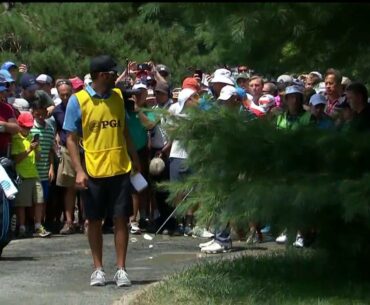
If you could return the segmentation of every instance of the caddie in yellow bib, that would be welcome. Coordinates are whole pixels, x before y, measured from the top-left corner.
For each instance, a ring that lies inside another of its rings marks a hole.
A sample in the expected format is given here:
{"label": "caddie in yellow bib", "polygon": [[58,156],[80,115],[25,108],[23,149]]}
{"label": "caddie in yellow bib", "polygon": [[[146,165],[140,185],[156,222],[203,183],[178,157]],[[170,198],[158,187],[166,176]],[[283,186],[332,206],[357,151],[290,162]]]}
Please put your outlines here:
{"label": "caddie in yellow bib", "polygon": [[96,178],[110,177],[130,172],[131,168],[131,162],[127,152],[125,140],[123,136],[125,124],[125,111],[122,99],[122,95],[120,89],[112,89],[110,97],[106,99],[101,99],[91,96],[84,90],[79,91],[76,95],[81,110],[82,130],[82,144],[85,154],[86,168],[89,176]]}
{"label": "caddie in yellow bib", "polygon": [[[113,219],[114,227],[117,270],[114,279],[118,287],[131,285],[126,270],[126,258],[128,243],[128,221],[133,212],[132,195],[132,187],[130,177],[131,172],[140,171],[140,162],[135,148],[131,140],[125,121],[126,116],[124,102],[121,90],[115,87],[118,75],[116,62],[108,55],[101,55],[91,59],[90,68],[92,83],[70,97],[67,103],[63,127],[67,134],[66,143],[76,175],[75,187],[81,190],[81,195],[84,205],[84,214],[88,222],[88,238],[95,269],[90,278],[90,286],[105,286],[105,275],[103,267],[103,254],[102,221],[108,218]],[[80,147],[84,148],[82,156]]]}

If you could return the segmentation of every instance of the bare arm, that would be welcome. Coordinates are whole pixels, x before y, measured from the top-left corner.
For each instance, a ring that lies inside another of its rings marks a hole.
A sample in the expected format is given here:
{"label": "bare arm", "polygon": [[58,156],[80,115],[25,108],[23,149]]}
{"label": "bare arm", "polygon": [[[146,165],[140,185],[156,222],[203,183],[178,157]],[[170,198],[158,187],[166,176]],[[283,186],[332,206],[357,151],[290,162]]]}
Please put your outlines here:
{"label": "bare arm", "polygon": [[115,83],[117,84],[122,81],[124,81],[126,77],[131,76],[131,74],[135,74],[137,72],[136,69],[136,62],[129,62],[128,67],[129,70],[127,72],[127,66],[126,68],[117,79]]}
{"label": "bare arm", "polygon": [[147,63],[151,66],[153,75],[154,78],[157,83],[167,83],[167,82],[160,74],[157,70],[155,64],[152,62]]}
{"label": "bare arm", "polygon": [[138,114],[140,120],[144,127],[148,130],[149,130],[155,127],[156,125],[156,123],[149,120],[145,114],[141,111],[139,111]]}
{"label": "bare arm", "polygon": [[87,187],[88,176],[85,172],[82,167],[79,151],[78,141],[79,139],[78,135],[75,133],[71,132],[67,134],[67,147],[71,158],[72,164],[76,172],[76,183],[78,188],[82,189],[86,189]]}
{"label": "bare arm", "polygon": [[50,105],[52,106],[47,107],[47,117],[50,118],[51,117],[53,112],[55,108],[55,105]]}
{"label": "bare arm", "polygon": [[49,156],[48,154],[49,160],[49,170],[48,177],[50,182],[52,182],[53,181],[55,177],[54,172],[54,147],[52,147],[49,152]]}
{"label": "bare arm", "polygon": [[133,171],[136,171],[140,172],[141,170],[141,168],[139,158],[136,150],[133,144],[127,128],[127,126],[124,130],[124,135],[126,142],[128,154],[129,154],[132,161],[133,169]]}
{"label": "bare arm", "polygon": [[39,144],[38,142],[33,142],[29,148],[23,152],[13,156],[13,158],[16,164],[18,164],[24,160],[32,151],[36,149]]}
{"label": "bare arm", "polygon": [[13,134],[11,135],[18,133],[20,130],[20,128],[18,124],[16,119],[15,118],[11,118],[7,121],[9,122],[5,122],[1,121],[0,124],[1,125],[5,127],[5,128],[4,132],[6,133]]}

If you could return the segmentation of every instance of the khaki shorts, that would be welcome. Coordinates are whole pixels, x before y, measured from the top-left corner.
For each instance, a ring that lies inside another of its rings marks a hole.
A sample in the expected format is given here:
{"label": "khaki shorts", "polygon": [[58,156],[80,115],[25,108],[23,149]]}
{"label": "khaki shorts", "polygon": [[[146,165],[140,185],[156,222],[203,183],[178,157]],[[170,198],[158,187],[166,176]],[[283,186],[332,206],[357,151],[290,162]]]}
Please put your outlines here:
{"label": "khaki shorts", "polygon": [[24,178],[19,186],[15,201],[15,207],[32,207],[33,203],[38,204],[44,203],[43,189],[40,180],[37,178]]}
{"label": "khaki shorts", "polygon": [[60,162],[58,168],[57,174],[56,185],[62,187],[70,187],[75,185],[76,173],[74,169],[73,168],[71,159],[67,148],[63,146],[61,148],[61,155]]}

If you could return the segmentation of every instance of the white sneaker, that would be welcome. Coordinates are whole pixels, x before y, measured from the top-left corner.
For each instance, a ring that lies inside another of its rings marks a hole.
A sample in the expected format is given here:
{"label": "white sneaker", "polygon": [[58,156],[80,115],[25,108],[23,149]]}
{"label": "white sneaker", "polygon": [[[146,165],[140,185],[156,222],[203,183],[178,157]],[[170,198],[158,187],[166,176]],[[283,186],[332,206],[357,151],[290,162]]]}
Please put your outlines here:
{"label": "white sneaker", "polygon": [[303,248],[304,246],[304,240],[302,236],[301,235],[297,235],[296,240],[293,244],[293,246],[299,248]]}
{"label": "white sneaker", "polygon": [[287,235],[284,233],[281,234],[281,235],[276,238],[276,243],[281,244],[285,244],[287,241]]}
{"label": "white sneaker", "polygon": [[204,246],[205,247],[209,246],[215,242],[215,240],[213,239],[207,242],[203,243],[201,243],[199,244],[199,248],[201,248],[201,250]]}
{"label": "white sneaker", "polygon": [[105,284],[105,274],[103,270],[101,269],[96,269],[92,274],[90,280],[90,286],[104,286]]}
{"label": "white sneaker", "polygon": [[113,279],[118,287],[127,286],[131,286],[131,281],[129,280],[127,272],[123,269],[118,269]]}
{"label": "white sneaker", "polygon": [[130,225],[131,228],[130,233],[133,234],[141,234],[141,230],[138,223],[136,222],[131,222]]}
{"label": "white sneaker", "polygon": [[195,237],[206,238],[210,238],[214,237],[214,234],[208,231],[207,229],[195,226],[193,230],[193,235],[191,236]]}
{"label": "white sneaker", "polygon": [[214,237],[214,234],[206,229],[204,229],[201,236],[203,238],[210,238]]}
{"label": "white sneaker", "polygon": [[225,252],[229,251],[231,248],[231,243],[221,243],[217,241],[214,241],[211,245],[201,248],[201,252],[209,254],[213,254]]}

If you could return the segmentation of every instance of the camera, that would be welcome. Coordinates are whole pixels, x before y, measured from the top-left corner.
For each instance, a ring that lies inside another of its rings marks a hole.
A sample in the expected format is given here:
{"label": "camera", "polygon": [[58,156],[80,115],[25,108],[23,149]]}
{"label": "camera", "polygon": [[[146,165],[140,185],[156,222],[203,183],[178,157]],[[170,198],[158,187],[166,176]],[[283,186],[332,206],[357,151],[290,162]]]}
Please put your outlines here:
{"label": "camera", "polygon": [[199,69],[196,69],[194,73],[194,75],[198,75],[198,76],[201,80],[203,76],[203,71]]}
{"label": "camera", "polygon": [[140,64],[138,64],[137,67],[138,70],[141,71],[150,71],[151,69],[149,65],[150,64],[144,63]]}

